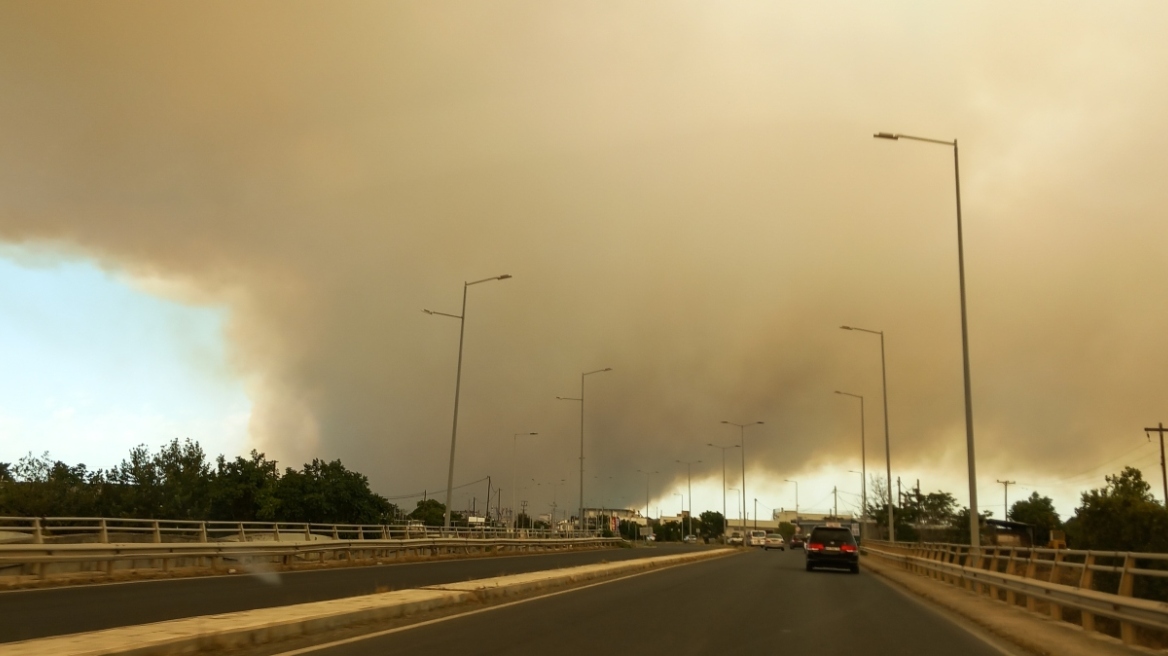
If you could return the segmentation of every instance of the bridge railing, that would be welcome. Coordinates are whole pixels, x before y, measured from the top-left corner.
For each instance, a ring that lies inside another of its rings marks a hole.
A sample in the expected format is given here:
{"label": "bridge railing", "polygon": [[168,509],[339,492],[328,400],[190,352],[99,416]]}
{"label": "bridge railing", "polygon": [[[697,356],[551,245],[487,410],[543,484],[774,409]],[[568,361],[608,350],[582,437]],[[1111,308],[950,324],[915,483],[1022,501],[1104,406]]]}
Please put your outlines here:
{"label": "bridge railing", "polygon": [[62,544],[67,543],[135,543],[285,541],[403,539],[446,537],[469,539],[519,538],[524,539],[555,539],[597,536],[593,531],[557,531],[553,529],[512,529],[504,527],[429,527],[416,524],[362,524],[186,520],[78,517],[0,517],[0,543]]}
{"label": "bridge railing", "polygon": [[1085,631],[1098,631],[1118,636],[1126,643],[1161,647],[1168,646],[1168,560],[1168,554],[1152,553],[986,546],[974,554],[968,545],[933,543],[893,543],[866,539],[862,548],[863,553],[896,563],[908,570],[988,596],[992,599],[1048,615],[1054,619],[1079,624]]}

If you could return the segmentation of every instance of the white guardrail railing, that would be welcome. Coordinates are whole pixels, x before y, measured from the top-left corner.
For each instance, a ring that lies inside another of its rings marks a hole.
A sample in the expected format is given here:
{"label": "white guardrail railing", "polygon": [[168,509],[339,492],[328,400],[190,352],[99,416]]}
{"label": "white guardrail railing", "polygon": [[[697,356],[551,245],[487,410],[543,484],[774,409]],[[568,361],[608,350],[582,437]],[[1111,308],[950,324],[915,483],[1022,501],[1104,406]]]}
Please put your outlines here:
{"label": "white guardrail railing", "polygon": [[[1168,554],[988,546],[982,548],[979,558],[972,556],[967,545],[924,543],[893,543],[866,539],[861,549],[862,553],[897,563],[906,569],[974,592],[1011,605],[1021,605],[1031,611],[1048,614],[1051,618],[1081,625],[1083,629],[1117,635],[1124,643],[1163,646],[1168,638],[1168,604],[1163,600],[1168,593]],[[1136,589],[1159,598],[1135,597]]]}
{"label": "white guardrail railing", "polygon": [[339,561],[373,561],[463,553],[560,550],[573,548],[612,546],[621,542],[621,538],[604,538],[588,533],[533,529],[479,528],[460,527],[447,529],[414,525],[377,525],[84,518],[22,518],[0,517],[0,583],[44,579],[54,575],[110,575],[117,571],[156,569],[164,571],[185,567],[223,569],[236,562],[243,569]]}

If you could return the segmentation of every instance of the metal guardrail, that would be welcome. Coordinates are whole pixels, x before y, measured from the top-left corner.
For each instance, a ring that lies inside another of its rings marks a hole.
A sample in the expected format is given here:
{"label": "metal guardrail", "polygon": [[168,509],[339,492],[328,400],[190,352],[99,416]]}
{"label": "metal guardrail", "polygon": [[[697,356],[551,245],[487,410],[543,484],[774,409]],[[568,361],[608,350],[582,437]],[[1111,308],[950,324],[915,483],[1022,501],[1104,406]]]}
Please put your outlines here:
{"label": "metal guardrail", "polygon": [[[1168,564],[1168,554],[986,546],[975,556],[966,545],[926,543],[911,544],[866,540],[862,546],[862,552],[895,562],[907,569],[982,594],[1011,605],[1019,605],[1020,594],[1028,611],[1041,612],[1040,605],[1053,619],[1080,624],[1085,631],[1098,631],[1097,618],[1106,616],[1119,624],[1119,636],[1127,645],[1140,643],[1137,626],[1168,634],[1168,602],[1133,597],[1137,577],[1168,578],[1168,569],[1154,569],[1156,564]],[[1095,589],[1105,577],[1116,584],[1114,592]]]}
{"label": "metal guardrail", "polygon": [[602,538],[589,533],[491,527],[446,529],[416,525],[377,525],[88,518],[26,518],[0,517],[0,584],[45,579],[58,574],[110,576],[117,571],[198,568],[222,571],[230,562],[244,570],[269,571],[274,566],[345,561],[379,561],[460,553],[558,550],[571,548],[613,546],[623,541],[619,538]]}
{"label": "metal guardrail", "polygon": [[323,564],[326,560],[352,562],[377,562],[453,554],[549,551],[588,547],[614,546],[622,541],[618,538],[440,538],[412,539],[329,540],[296,542],[140,543],[33,545],[0,545],[0,581],[18,582],[28,579],[43,580],[55,574],[111,576],[117,570],[160,570],[168,573],[172,568],[189,567],[222,571],[232,562],[245,571],[271,572],[272,567],[314,563]]}
{"label": "metal guardrail", "polygon": [[448,529],[411,524],[394,524],[380,525],[276,522],[252,522],[74,517],[0,517],[0,542],[25,542],[35,544],[76,542],[94,542],[103,544],[127,542],[154,542],[277,541],[327,539],[381,540],[432,537],[452,537],[470,539],[518,538],[529,539],[560,539],[568,537],[598,537],[593,531],[558,531],[551,529],[511,529],[504,527],[452,527]]}

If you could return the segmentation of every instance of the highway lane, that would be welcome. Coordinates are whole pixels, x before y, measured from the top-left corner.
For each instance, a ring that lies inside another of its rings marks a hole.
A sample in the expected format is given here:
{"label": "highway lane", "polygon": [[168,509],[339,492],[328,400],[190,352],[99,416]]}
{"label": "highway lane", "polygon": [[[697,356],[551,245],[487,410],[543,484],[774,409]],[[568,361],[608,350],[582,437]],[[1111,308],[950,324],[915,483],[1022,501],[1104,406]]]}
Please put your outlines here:
{"label": "highway lane", "polygon": [[489,557],[276,573],[243,574],[0,592],[0,643],[204,615],[334,599],[378,592],[595,563],[665,555],[704,547],[673,545],[661,545],[651,548],[594,550],[536,555]]}
{"label": "highway lane", "polygon": [[753,552],[672,568],[453,618],[347,644],[313,650],[310,656],[381,656],[395,653],[485,655],[549,653],[592,656],[596,653],[762,655],[785,653],[819,656],[866,654],[909,656],[999,656],[1003,654],[953,622],[867,573],[804,571],[802,552]]}

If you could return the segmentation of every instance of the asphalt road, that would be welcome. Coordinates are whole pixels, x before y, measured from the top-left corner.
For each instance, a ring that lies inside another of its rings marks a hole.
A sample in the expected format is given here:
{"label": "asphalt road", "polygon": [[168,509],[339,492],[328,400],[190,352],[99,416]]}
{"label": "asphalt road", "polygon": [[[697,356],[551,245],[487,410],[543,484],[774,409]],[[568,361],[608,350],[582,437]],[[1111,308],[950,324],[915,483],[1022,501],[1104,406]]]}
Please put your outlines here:
{"label": "asphalt road", "polygon": [[672,545],[660,545],[653,548],[595,550],[537,555],[491,557],[280,573],[245,574],[0,592],[0,643],[204,615],[334,599],[386,591],[595,563],[664,555],[703,547]]}
{"label": "asphalt road", "polygon": [[872,575],[825,571],[805,572],[802,552],[754,552],[677,567],[452,618],[348,644],[313,651],[311,656],[381,656],[398,653],[480,655],[553,653],[559,656],[596,653],[738,655],[805,654],[815,656],[866,654],[908,656],[963,656],[1002,655],[999,651],[941,615],[896,590]]}

